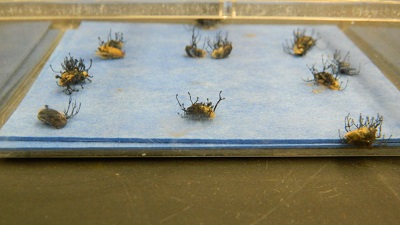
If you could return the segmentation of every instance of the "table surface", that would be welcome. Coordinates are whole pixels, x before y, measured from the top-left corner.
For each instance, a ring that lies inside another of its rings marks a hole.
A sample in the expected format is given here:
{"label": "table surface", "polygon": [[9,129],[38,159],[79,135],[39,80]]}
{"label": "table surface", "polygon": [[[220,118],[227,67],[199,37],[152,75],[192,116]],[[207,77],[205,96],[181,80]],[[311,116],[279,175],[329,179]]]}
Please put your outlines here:
{"label": "table surface", "polygon": [[[0,159],[0,213],[0,224],[175,224],[397,224],[400,219],[400,157],[361,157],[337,158],[194,158],[70,159]],[[375,32],[371,29],[363,32]],[[356,28],[352,34],[357,35]]]}
{"label": "table surface", "polygon": [[139,159],[0,159],[0,196],[1,224],[179,224],[397,224],[400,219],[400,158],[387,158],[173,158]]}

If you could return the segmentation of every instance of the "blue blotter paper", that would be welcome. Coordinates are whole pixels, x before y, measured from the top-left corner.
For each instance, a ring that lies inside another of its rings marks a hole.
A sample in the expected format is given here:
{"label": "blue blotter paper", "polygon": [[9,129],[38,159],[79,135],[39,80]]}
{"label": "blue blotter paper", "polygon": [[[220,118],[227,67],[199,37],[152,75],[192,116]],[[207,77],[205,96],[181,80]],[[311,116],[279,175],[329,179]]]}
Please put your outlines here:
{"label": "blue blotter paper", "polygon": [[[208,36],[211,40],[219,31],[223,36],[227,34],[234,47],[228,58],[216,60],[208,56],[200,59],[188,58],[184,50],[186,45],[190,44],[192,31],[190,26],[179,24],[83,22],[77,30],[68,30],[25,98],[0,131],[1,149],[25,149],[46,148],[53,149],[88,148],[166,149],[193,148],[307,148],[344,147],[339,138],[338,130],[344,133],[344,117],[350,114],[354,118],[358,118],[359,114],[374,116],[378,113],[384,116],[382,131],[387,137],[392,135],[389,141],[392,145],[400,145],[400,93],[396,88],[368,58],[334,25],[309,26],[281,25],[222,25],[212,30],[199,30],[200,41],[197,46],[201,47]],[[55,72],[51,71],[50,64],[56,71],[61,70],[61,64],[68,54],[76,58],[83,58],[88,65],[91,58],[93,62],[89,74],[93,76],[91,83],[87,82],[81,90],[72,94],[72,99],[82,104],[79,114],[69,120],[65,128],[57,130],[46,125],[37,119],[37,112],[46,104],[60,112],[67,107],[69,97],[56,85]],[[341,91],[333,91],[303,80],[314,78],[308,68],[315,64],[315,68],[322,70],[321,58],[332,58],[333,50],[340,50],[343,55],[350,51],[350,61],[357,69],[360,64],[361,72],[356,76],[341,76],[339,79],[345,89]],[[177,93],[181,103],[190,106],[189,93],[200,101],[209,100],[216,104],[220,90],[226,99],[220,102],[214,120],[201,122],[184,119],[178,114],[182,112],[175,98]],[[98,37],[105,41],[112,27],[112,32],[122,32],[126,41],[124,48],[127,57],[117,60],[104,60],[94,55],[99,43]],[[282,45],[293,38],[293,30],[306,28],[306,34],[314,33],[318,43],[303,57],[295,57],[284,52]]]}

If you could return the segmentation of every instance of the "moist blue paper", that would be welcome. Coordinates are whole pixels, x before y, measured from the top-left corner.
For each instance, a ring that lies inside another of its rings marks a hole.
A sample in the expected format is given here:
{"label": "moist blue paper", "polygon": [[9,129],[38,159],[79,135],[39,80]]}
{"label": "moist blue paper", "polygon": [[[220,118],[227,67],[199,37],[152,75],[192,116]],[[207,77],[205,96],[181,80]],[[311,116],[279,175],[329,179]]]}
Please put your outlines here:
{"label": "moist blue paper", "polygon": [[[106,142],[115,142],[117,147],[142,146],[134,141],[139,139],[158,140],[189,140],[186,144],[201,145],[201,140],[227,140],[224,144],[216,142],[217,146],[235,146],[238,140],[287,140],[286,145],[280,141],[280,146],[302,145],[314,140],[313,146],[325,146],[324,140],[339,140],[338,129],[344,134],[344,117],[349,113],[354,118],[358,118],[359,114],[374,116],[378,113],[384,116],[383,133],[395,140],[400,136],[400,106],[396,104],[400,96],[398,91],[393,85],[365,55],[335,26],[306,26],[308,35],[313,29],[318,43],[302,58],[289,55],[283,51],[282,44],[293,37],[293,30],[304,27],[289,25],[224,25],[215,30],[199,30],[201,38],[198,46],[202,46],[206,37],[213,38],[220,30],[222,35],[228,34],[228,38],[233,44],[233,50],[229,58],[217,60],[210,58],[194,59],[186,56],[184,49],[191,41],[191,27],[179,24],[116,23],[96,22],[83,22],[79,29],[67,31],[45,67],[18,108],[0,131],[2,146],[10,145],[9,137],[20,137],[18,143],[37,145],[33,138],[50,142],[45,146],[54,147],[60,146],[58,140],[67,140],[71,137],[103,140],[96,147],[106,146]],[[51,70],[50,65],[57,71],[61,69],[61,64],[69,52],[73,57],[84,59],[87,66],[93,61],[89,74],[93,76],[92,81],[84,84],[84,89],[72,94],[72,99],[82,104],[81,110],[62,130],[56,130],[37,120],[37,111],[46,104],[55,109],[62,111],[67,107],[69,97],[56,84],[55,73]],[[333,91],[303,80],[312,79],[312,75],[308,68],[315,64],[315,68],[322,70],[321,58],[331,57],[335,49],[342,51],[343,57],[349,50],[351,65],[362,68],[360,74],[352,77],[343,76],[339,79],[346,88],[342,91]],[[209,98],[215,105],[220,90],[225,100],[221,101],[216,112],[217,116],[213,121],[198,122],[186,120],[177,114],[182,112],[175,98],[176,93],[181,103],[187,107],[191,104],[187,92],[191,92],[193,100],[198,96],[201,102]],[[126,41],[125,47],[126,57],[118,60],[103,60],[95,56],[99,38],[106,40],[111,27],[113,32],[122,32]],[[78,140],[72,146],[77,148],[95,146]],[[132,140],[123,145],[118,140]]]}

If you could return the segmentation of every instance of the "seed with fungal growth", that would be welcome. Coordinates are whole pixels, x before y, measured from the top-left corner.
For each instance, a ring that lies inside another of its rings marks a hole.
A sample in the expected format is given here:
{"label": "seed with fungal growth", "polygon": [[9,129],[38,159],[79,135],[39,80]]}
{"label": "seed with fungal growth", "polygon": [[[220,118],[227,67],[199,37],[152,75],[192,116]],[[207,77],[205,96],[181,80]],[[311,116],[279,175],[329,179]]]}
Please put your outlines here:
{"label": "seed with fungal growth", "polygon": [[184,118],[187,118],[195,120],[203,120],[212,119],[216,116],[215,112],[220,101],[224,100],[226,98],[222,98],[221,95],[222,91],[220,91],[219,95],[219,99],[215,106],[207,98],[207,102],[198,102],[199,99],[198,96],[195,102],[192,101],[191,94],[188,92],[189,97],[192,104],[187,108],[185,108],[184,104],[181,104],[178,99],[178,94],[176,94],[176,98],[178,102],[179,105],[184,113],[183,115],[182,115],[178,113],[180,115]]}
{"label": "seed with fungal growth", "polygon": [[117,59],[125,57],[125,53],[122,49],[124,45],[125,41],[123,39],[123,33],[115,33],[115,39],[111,39],[111,29],[109,34],[107,42],[101,40],[100,37],[98,38],[100,43],[98,48],[96,52],[97,55],[104,59]]}
{"label": "seed with fungal growth", "polygon": [[[56,75],[55,78],[58,79],[57,85],[66,88],[62,91],[69,95],[73,92],[79,91],[80,90],[74,88],[75,85],[79,85],[83,88],[82,82],[83,84],[87,80],[91,82],[92,75],[91,77],[88,72],[92,65],[92,61],[90,58],[90,66],[86,70],[86,66],[83,59],[79,59],[79,62],[76,58],[75,60],[69,53],[69,58],[65,56],[64,63],[60,64],[63,69],[64,70],[59,72],[60,75]],[[50,64],[50,68],[54,71],[53,72],[59,73],[58,72],[54,70],[52,66]]]}
{"label": "seed with fungal growth", "polygon": [[298,28],[297,31],[293,31],[294,39],[290,45],[286,40],[286,44],[283,45],[283,50],[287,53],[296,56],[302,56],[306,54],[316,43],[318,39],[313,38],[313,31],[310,37],[305,35],[306,30],[305,29],[301,31]]}
{"label": "seed with fungal growth", "polygon": [[206,56],[206,51],[197,47],[197,45],[200,40],[200,38],[198,32],[196,36],[195,31],[195,27],[193,27],[192,32],[192,37],[191,44],[186,46],[185,49],[186,52],[189,57],[194,58],[202,58]]}
{"label": "seed with fungal growth", "polygon": [[228,57],[233,49],[232,42],[228,41],[228,33],[226,33],[225,38],[225,39],[222,38],[221,33],[220,31],[215,37],[213,42],[212,43],[209,39],[208,41],[208,45],[210,49],[211,47],[211,54],[212,58],[216,59],[220,59]]}
{"label": "seed with fungal growth", "polygon": [[[341,85],[338,80],[339,75],[338,74],[334,75],[333,76],[334,70],[333,64],[327,65],[327,62],[322,58],[323,68],[322,72],[315,69],[315,65],[314,64],[311,68],[309,67],[310,72],[313,74],[314,79],[310,80],[310,79],[304,81],[309,82],[314,82],[317,84],[323,85],[323,86],[327,87],[332,90],[337,90],[341,91],[345,89],[347,87],[342,88]],[[330,72],[328,72],[328,69],[330,69]]]}
{"label": "seed with fungal growth", "polygon": [[340,51],[336,50],[333,55],[333,62],[335,65],[334,69],[339,73],[343,75],[350,75],[348,76],[358,75],[360,72],[360,68],[358,69],[352,68],[349,62],[349,51],[342,60]]}
{"label": "seed with fungal growth", "polygon": [[349,113],[345,118],[345,129],[347,133],[344,136],[344,138],[340,136],[340,129],[339,132],[339,138],[348,144],[358,147],[372,147],[375,140],[381,137],[381,132],[383,120],[383,116],[377,114],[377,118],[368,116],[364,118],[360,113],[360,115],[357,123],[351,118]]}
{"label": "seed with fungal growth", "polygon": [[[81,104],[77,107],[75,101],[73,104],[71,98],[70,97],[67,110],[64,110],[64,112],[60,112],[56,110],[52,109],[47,105],[39,111],[37,116],[39,120],[57,129],[61,129],[67,125],[67,120],[71,118],[76,115],[79,111],[80,110]],[[69,112],[71,106],[71,102],[72,104],[72,110],[70,114]]]}

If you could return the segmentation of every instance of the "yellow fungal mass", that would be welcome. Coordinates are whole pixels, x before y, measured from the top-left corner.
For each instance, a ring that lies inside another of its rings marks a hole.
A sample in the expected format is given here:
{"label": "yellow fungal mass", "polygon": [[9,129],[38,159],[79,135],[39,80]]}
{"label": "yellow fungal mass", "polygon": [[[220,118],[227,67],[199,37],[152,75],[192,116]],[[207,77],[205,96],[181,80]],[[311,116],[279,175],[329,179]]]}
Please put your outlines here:
{"label": "yellow fungal mass", "polygon": [[315,40],[312,37],[308,36],[302,36],[297,39],[296,42],[293,47],[293,53],[296,55],[302,55],[306,53],[308,49],[309,49],[315,44]]}
{"label": "yellow fungal mass", "polygon": [[100,46],[97,51],[96,54],[102,58],[105,59],[115,59],[122,58],[126,55],[125,54],[121,49],[114,47],[112,47],[106,44]]}
{"label": "yellow fungal mass", "polygon": [[80,72],[77,70],[70,72],[64,72],[61,76],[58,82],[59,87],[60,86],[64,86],[76,84],[80,82],[85,80],[89,75],[86,71]]}
{"label": "yellow fungal mass", "polygon": [[62,86],[66,86],[67,84],[71,84],[73,80],[76,75],[75,73],[68,72],[64,72],[61,76],[61,77],[58,82],[59,85]]}
{"label": "yellow fungal mass", "polygon": [[314,75],[316,81],[320,84],[329,88],[333,90],[340,90],[340,84],[338,80],[331,74],[326,72],[319,72]]}
{"label": "yellow fungal mass", "polygon": [[193,117],[200,119],[202,119],[206,118],[211,119],[215,118],[216,115],[212,107],[201,103],[196,103],[187,108],[187,115]]}
{"label": "yellow fungal mass", "polygon": [[340,90],[341,89],[340,84],[336,79],[333,83],[328,86],[330,89],[335,90]]}
{"label": "yellow fungal mass", "polygon": [[232,44],[228,44],[228,45],[221,46],[218,48],[214,50],[213,51],[211,54],[212,57],[218,59],[224,58],[228,56],[231,52],[233,47],[232,48]]}

